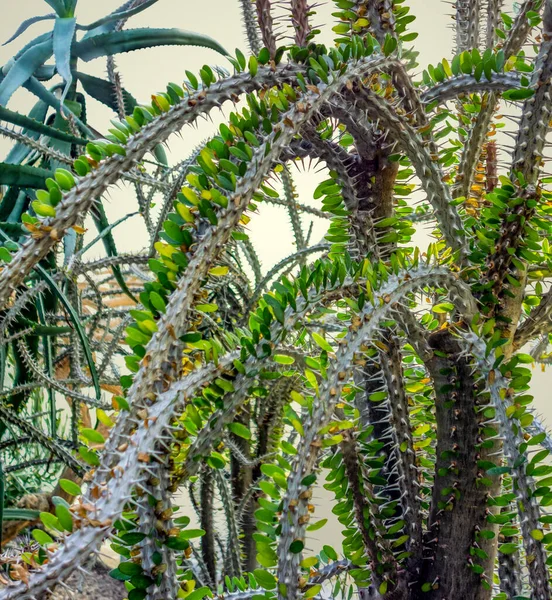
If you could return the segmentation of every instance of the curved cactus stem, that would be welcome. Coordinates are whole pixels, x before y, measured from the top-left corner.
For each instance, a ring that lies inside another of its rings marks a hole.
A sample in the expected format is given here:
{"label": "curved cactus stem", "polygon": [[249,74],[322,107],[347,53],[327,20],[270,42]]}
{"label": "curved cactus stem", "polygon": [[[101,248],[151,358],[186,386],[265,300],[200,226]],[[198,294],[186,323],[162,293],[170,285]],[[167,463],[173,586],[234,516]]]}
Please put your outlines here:
{"label": "curved cactus stem", "polygon": [[[98,546],[105,537],[109,536],[113,522],[119,518],[129,497],[129,493],[135,486],[146,482],[148,476],[144,469],[144,462],[138,459],[156,452],[157,440],[163,436],[171,421],[175,405],[182,401],[181,395],[170,390],[158,396],[158,402],[148,409],[148,427],[140,422],[135,431],[124,437],[126,443],[124,449],[116,450],[118,458],[117,465],[113,477],[106,481],[103,475],[96,473],[94,480],[90,483],[85,502],[91,506],[88,519],[94,523],[85,520],[81,527],[68,536],[59,549],[51,554],[48,563],[39,571],[32,574],[28,583],[18,582],[0,590],[0,600],[32,600],[36,595],[48,590],[79,567]],[[189,374],[186,379],[185,394],[191,395],[208,381],[217,375],[219,369],[213,364],[209,364]],[[0,414],[4,410],[0,405]],[[129,418],[127,412],[123,417]]]}
{"label": "curved cactus stem", "polygon": [[17,427],[35,443],[39,443],[49,451],[55,457],[73,470],[78,476],[83,476],[86,471],[85,467],[77,460],[69,450],[62,445],[56,442],[50,435],[43,432],[32,424],[26,419],[18,416],[4,405],[0,404],[0,416],[5,422],[13,424]]}
{"label": "curved cactus stem", "polygon": [[543,8],[548,0],[524,0],[518,12],[513,25],[504,44],[503,48],[506,58],[518,54],[521,49],[526,42],[529,35],[533,27],[528,16],[529,13],[536,12],[542,12]]}
{"label": "curved cactus stem", "polygon": [[543,422],[535,415],[533,415],[533,422],[525,428],[531,435],[535,436],[539,436],[544,434],[544,439],[538,443],[541,446],[552,454],[552,435],[547,428]]}
{"label": "curved cactus stem", "polygon": [[376,57],[371,60],[358,62],[330,83],[304,95],[299,110],[294,106],[282,117],[281,125],[277,135],[273,132],[267,136],[265,144],[256,149],[256,156],[229,199],[227,213],[220,219],[216,228],[208,230],[204,235],[186,269],[186,276],[180,280],[170,299],[165,313],[158,323],[158,329],[146,347],[147,365],[139,370],[127,395],[132,402],[130,418],[118,420],[106,445],[98,473],[107,476],[117,462],[117,447],[122,436],[129,434],[137,415],[151,403],[151,397],[178,378],[180,357],[183,345],[176,336],[184,332],[197,290],[212,264],[215,256],[223,248],[246,208],[253,193],[263,180],[281,149],[330,96],[341,89],[350,77],[357,77],[386,63],[385,57]]}
{"label": "curved cactus stem", "polygon": [[[298,211],[315,216],[321,219],[327,220],[327,219],[331,218],[331,215],[316,208],[306,205],[300,203],[296,203],[295,206]],[[265,202],[269,204],[286,207],[288,206],[287,201],[283,199],[279,198],[265,198]]]}
{"label": "curved cactus stem", "polygon": [[[478,532],[489,527],[487,523],[487,494],[498,493],[500,477],[490,478],[492,483],[490,488],[478,484],[479,470],[478,460],[490,460],[491,451],[479,445],[484,418],[480,415],[475,418],[476,400],[479,393],[469,360],[462,355],[462,347],[448,329],[430,334],[429,343],[435,355],[424,362],[433,382],[437,431],[437,439],[435,473],[425,543],[423,568],[421,576],[421,582],[439,581],[439,589],[451,590],[454,596],[461,597],[472,594],[475,600],[489,600],[495,559],[495,544],[483,537],[478,537]],[[468,559],[472,547],[479,547],[482,553],[476,561],[478,570],[472,569]],[[447,548],[446,560],[441,545],[448,539],[455,539],[454,546]],[[429,598],[433,600],[439,597],[440,591],[430,591]],[[451,573],[450,564],[458,564],[462,570]],[[480,586],[483,578],[488,582],[486,587]],[[466,511],[469,506],[470,516],[466,518]]]}
{"label": "curved cactus stem", "polygon": [[[334,408],[340,397],[342,388],[347,380],[355,354],[363,343],[380,331],[380,321],[389,316],[393,306],[409,293],[428,283],[429,273],[431,285],[438,285],[441,281],[444,287],[457,286],[457,280],[447,272],[437,268],[420,267],[400,276],[393,276],[378,290],[374,297],[378,299],[376,306],[368,305],[358,316],[358,326],[350,326],[345,343],[341,344],[337,356],[322,383],[313,403],[312,415],[304,424],[304,434],[300,441],[297,453],[294,458],[286,492],[284,496],[281,521],[281,534],[278,545],[278,581],[285,585],[285,594],[280,590],[279,599],[295,600],[298,593],[298,570],[301,559],[301,553],[294,554],[290,552],[290,545],[296,540],[304,540],[306,527],[303,518],[308,511],[307,505],[308,487],[301,482],[317,467],[320,444],[319,430],[331,420]],[[385,296],[386,302],[379,306],[379,300]]]}
{"label": "curved cactus stem", "polygon": [[511,323],[504,326],[504,335],[512,341],[521,311],[522,300],[520,294],[524,287],[527,275],[524,268],[513,268],[514,280],[519,279],[521,285],[519,290],[509,284],[503,285],[512,264],[512,257],[523,241],[525,224],[535,214],[535,207],[539,198],[538,179],[541,172],[547,133],[549,132],[552,112],[552,4],[547,2],[544,17],[543,41],[540,47],[531,83],[535,91],[533,96],[525,100],[512,161],[512,169],[510,177],[522,202],[504,211],[500,236],[496,243],[493,257],[488,259],[487,281],[492,283],[492,290],[495,296],[501,300],[501,313]]}
{"label": "curved cactus stem", "polygon": [[255,0],[257,12],[257,17],[259,28],[264,46],[268,49],[271,57],[274,57],[276,50],[276,39],[274,33],[273,18],[272,13],[271,0]]}
{"label": "curved cactus stem", "polygon": [[242,573],[241,564],[239,531],[237,525],[237,521],[235,512],[234,501],[226,479],[219,470],[215,470],[214,474],[219,491],[226,519],[227,531],[227,536],[226,553],[228,557],[228,561],[231,571],[228,575],[231,577],[241,577]]}
{"label": "curved cactus stem", "polygon": [[289,265],[295,263],[300,263],[301,259],[311,254],[323,252],[329,248],[329,244],[322,243],[301,250],[283,259],[273,267],[266,274],[258,284],[251,297],[249,307],[250,308],[255,305],[268,286],[271,280],[283,269]]}
{"label": "curved cactus stem", "polygon": [[18,340],[18,347],[22,357],[26,365],[45,386],[61,393],[67,397],[79,402],[83,402],[88,405],[106,410],[110,410],[111,406],[94,398],[81,394],[76,391],[71,389],[60,383],[55,379],[48,376],[35,361],[29,352],[26,345],[22,340]]}
{"label": "curved cactus stem", "polygon": [[[370,557],[370,563],[372,567],[372,586],[379,587],[383,580],[375,573],[376,565],[390,570],[393,577],[398,566],[389,546],[389,542],[384,539],[384,533],[378,519],[377,509],[374,505],[375,494],[372,485],[363,475],[364,470],[359,463],[360,452],[354,439],[346,432],[344,436],[344,440],[340,445],[343,461],[354,508],[355,520],[363,542],[366,554]],[[366,527],[367,514],[370,515],[371,527]]]}
{"label": "curved cactus stem", "polygon": [[[499,99],[497,91],[491,91],[476,117],[463,149],[462,156],[458,171],[462,178],[462,185],[456,196],[466,196],[474,180],[476,165]],[[520,10],[504,44],[503,49],[506,58],[518,54],[525,43],[531,27],[527,14],[533,11],[539,12],[545,4],[542,0],[526,0]]]}
{"label": "curved cactus stem", "polygon": [[[286,79],[286,74],[291,75],[293,68],[288,66],[273,71],[267,68],[260,68],[255,78],[243,73],[213,84],[207,89],[186,97],[179,103],[157,117],[129,139],[125,156],[115,155],[102,162],[99,167],[78,181],[77,185],[66,194],[57,208],[56,217],[48,221],[47,225],[53,229],[51,234],[29,238],[15,255],[9,265],[5,267],[0,275],[0,306],[5,306],[8,298],[33,268],[51,249],[59,240],[67,229],[77,224],[80,218],[88,211],[95,199],[100,196],[140,159],[158,144],[164,141],[173,133],[181,129],[185,124],[193,122],[200,116],[219,106],[226,100],[232,98],[233,94],[257,90],[265,85],[270,85]],[[380,63],[386,62],[380,59]]]}
{"label": "curved cactus stem", "polygon": [[[465,94],[487,92],[497,94],[510,89],[516,89],[521,87],[521,78],[519,74],[515,73],[495,73],[490,81],[486,79],[477,80],[473,75],[461,75],[446,80],[431,87],[421,94],[421,101],[425,104],[435,103],[442,104],[459,96]],[[479,123],[478,128],[483,127]],[[483,109],[488,105],[484,105]]]}
{"label": "curved cactus stem", "polygon": [[[408,561],[419,567],[422,556],[422,513],[420,505],[417,476],[417,459],[415,451],[409,414],[408,399],[406,392],[402,366],[402,358],[398,338],[390,337],[386,340],[388,351],[380,351],[380,360],[383,376],[387,387],[390,407],[390,423],[392,427],[394,463],[398,469],[398,485],[400,492],[402,511],[401,516],[407,523],[406,529],[410,536],[408,547],[412,555]],[[410,334],[408,328],[406,332]]]}
{"label": "curved cactus stem", "polygon": [[[190,168],[196,161],[203,146],[202,145],[195,148],[189,156],[180,166],[176,176],[169,188],[164,195],[163,203],[157,219],[155,226],[150,233],[150,253],[154,253],[154,245],[163,229],[163,225],[173,205],[176,195],[180,190],[185,181],[186,176],[189,172]],[[144,208],[148,218],[150,218],[150,203],[147,203]]]}
{"label": "curved cactus stem", "polygon": [[244,240],[240,240],[239,245],[244,253],[245,257],[251,268],[253,272],[255,285],[258,285],[262,278],[262,269],[259,257],[253,245],[249,239]]}

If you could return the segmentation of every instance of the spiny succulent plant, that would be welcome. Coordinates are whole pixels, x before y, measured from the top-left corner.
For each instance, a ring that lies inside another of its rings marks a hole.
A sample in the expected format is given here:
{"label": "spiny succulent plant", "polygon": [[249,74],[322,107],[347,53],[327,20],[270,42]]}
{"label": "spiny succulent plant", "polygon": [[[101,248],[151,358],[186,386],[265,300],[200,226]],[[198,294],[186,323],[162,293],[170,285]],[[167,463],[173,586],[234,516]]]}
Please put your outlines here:
{"label": "spiny succulent plant", "polygon": [[[552,293],[546,289],[550,272],[550,179],[546,175],[545,141],[551,121],[552,3],[526,0],[515,17],[498,13],[502,3],[456,0],[456,56],[427,69],[419,82],[413,72],[412,17],[402,1],[335,0],[335,44],[329,48],[317,43],[309,4],[292,0],[282,18],[269,0],[241,1],[251,56],[236,50],[231,76],[207,66],[124,116],[104,139],[89,142],[70,168],[57,169],[22,219],[26,229],[7,247],[0,277],[0,304],[8,311],[40,294],[33,272],[106,191],[129,172],[147,176],[145,155],[184,127],[228,102],[241,103],[208,141],[152,188],[163,195],[162,226],[148,227],[156,255],[133,258],[135,280],[125,282],[140,304],[118,315],[117,329],[97,353],[118,345],[124,328],[127,370],[112,401],[114,413],[99,412],[105,431],[80,426],[79,460],[87,466],[85,493],[72,505],[56,499],[55,514],[44,513],[28,581],[6,581],[0,600],[33,599],[62,581],[108,538],[122,562],[111,574],[126,583],[129,600],[222,597],[229,599],[343,597],[418,600],[550,598],[551,469],[546,462],[552,440],[532,407],[530,363],[549,363]],[[259,204],[282,203],[289,212],[296,247],[293,254],[264,275],[247,233]],[[290,165],[307,157],[325,164],[328,174],[313,193],[319,209],[298,203]],[[342,540],[312,551],[312,539],[327,523],[312,499],[317,484],[335,495],[332,511],[343,527]],[[79,254],[66,269],[86,275],[82,296],[103,305],[101,282],[92,271],[116,263],[113,257],[82,268]],[[330,219],[324,243],[309,246],[298,214],[307,210]],[[435,240],[423,250],[410,243],[419,221],[433,224]],[[199,529],[179,510],[177,492],[185,488],[198,517]],[[283,46],[276,32],[278,25],[293,25],[294,41]],[[79,496],[80,486],[63,478],[59,485],[72,496]],[[147,222],[149,204],[138,184],[138,197]],[[512,149],[501,143],[503,131],[516,140]],[[506,125],[501,111],[516,108]],[[58,447],[51,454],[68,464]],[[273,184],[281,178],[282,199]],[[18,425],[32,438],[31,425]],[[251,262],[252,282],[243,260]]]}

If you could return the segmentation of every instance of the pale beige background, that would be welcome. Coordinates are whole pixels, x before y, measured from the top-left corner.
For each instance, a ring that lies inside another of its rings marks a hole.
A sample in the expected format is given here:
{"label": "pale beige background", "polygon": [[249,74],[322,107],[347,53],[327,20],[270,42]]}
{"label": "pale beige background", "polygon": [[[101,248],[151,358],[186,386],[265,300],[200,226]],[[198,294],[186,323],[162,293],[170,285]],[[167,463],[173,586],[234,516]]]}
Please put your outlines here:
{"label": "pale beige background", "polygon": [[[160,0],[157,4],[131,19],[126,27],[178,27],[211,35],[230,51],[237,47],[247,50],[241,19],[238,0]],[[221,56],[209,50],[197,48],[171,47],[139,51],[115,57],[126,88],[140,101],[146,102],[151,93],[164,90],[168,81],[180,82],[185,76],[185,68],[196,73],[203,64],[228,64]],[[418,20],[410,27],[421,34],[415,44],[420,53],[419,62],[422,69],[430,62],[436,63],[443,57],[450,57],[452,50],[452,27],[454,23],[450,4],[437,0],[411,0],[409,3]],[[261,206],[251,225],[250,234],[266,269],[288,254],[291,241],[287,214],[282,210],[267,206]],[[52,11],[43,0],[0,0],[0,41],[8,39],[24,18]],[[201,140],[205,139],[225,117],[213,111],[212,122],[201,122],[197,128],[184,128],[182,137],[174,136],[170,142],[170,160],[184,158]],[[116,238],[120,250],[136,251],[146,244],[145,232],[138,217],[117,229]],[[124,0],[80,0],[77,15],[80,23],[88,23],[116,9]],[[112,191],[107,209],[112,220],[135,210],[134,195],[122,186]],[[546,387],[546,379],[550,380],[549,375],[536,368],[533,386],[537,408],[552,423],[552,412]],[[22,45],[51,26],[49,22],[36,24],[15,42],[0,49],[0,65],[4,64]],[[296,175],[301,202],[311,203],[312,191],[324,174],[309,172]],[[113,115],[100,104],[95,103],[88,108],[90,120],[99,131],[106,130]],[[322,529],[313,543],[314,550],[324,543],[336,543],[340,526],[334,519],[332,524]],[[318,10],[314,22],[319,25],[332,23],[333,4],[327,0]],[[9,104],[24,113],[33,104],[33,99],[27,92],[19,92]],[[82,70],[98,76],[105,76],[105,60],[99,59],[81,66]],[[322,492],[319,500],[321,504],[319,516],[333,517],[329,511],[326,495]],[[331,43],[331,26],[325,26],[320,41]],[[0,137],[0,157],[4,156],[10,146],[10,142]],[[312,242],[319,240],[324,231],[322,224],[316,224]],[[417,237],[417,243],[424,244],[428,238],[423,233]],[[506,7],[513,3],[507,0]],[[309,222],[305,219],[305,230]]]}

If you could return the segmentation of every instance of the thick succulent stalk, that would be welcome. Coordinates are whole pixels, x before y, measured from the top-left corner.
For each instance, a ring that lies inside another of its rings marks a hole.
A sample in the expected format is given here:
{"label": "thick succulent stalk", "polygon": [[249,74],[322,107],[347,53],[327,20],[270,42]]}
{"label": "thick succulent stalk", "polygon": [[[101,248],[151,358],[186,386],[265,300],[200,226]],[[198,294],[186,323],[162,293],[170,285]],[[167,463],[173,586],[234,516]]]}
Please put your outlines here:
{"label": "thick succulent stalk", "polygon": [[[363,111],[386,127],[395,142],[399,144],[412,163],[431,204],[434,208],[439,226],[447,242],[453,249],[458,250],[462,253],[466,252],[462,221],[458,214],[450,204],[451,195],[449,186],[443,182],[443,174],[439,165],[434,161],[417,131],[391,109],[383,99],[365,89],[360,89],[354,98],[354,102],[362,109],[358,111],[358,120],[363,119]],[[351,113],[359,109],[351,107]]]}
{"label": "thick succulent stalk", "polygon": [[390,410],[390,424],[392,428],[394,461],[398,469],[398,483],[400,502],[403,511],[398,515],[406,521],[406,529],[410,536],[408,547],[413,556],[409,561],[411,567],[408,571],[413,572],[419,567],[422,551],[422,515],[419,496],[418,468],[410,421],[408,401],[402,369],[402,359],[400,347],[397,339],[393,337],[388,340],[388,351],[380,353],[381,366],[388,390]]}
{"label": "thick succulent stalk", "polygon": [[201,539],[201,552],[204,564],[205,564],[211,581],[216,585],[217,581],[216,555],[215,542],[214,503],[214,494],[215,490],[213,469],[206,467],[200,477],[200,502],[199,506],[200,510],[200,526],[205,531],[205,535]]}
{"label": "thick succulent stalk", "polygon": [[258,23],[264,47],[268,49],[271,57],[274,57],[276,52],[276,41],[274,33],[273,17],[272,14],[271,0],[255,0],[256,3]]}
{"label": "thick succulent stalk", "polygon": [[299,46],[306,46],[311,29],[309,22],[309,12],[310,8],[308,5],[308,0],[291,0],[291,13],[292,21],[295,31],[295,43]]}
{"label": "thick succulent stalk", "polygon": [[[288,203],[288,211],[291,223],[296,246],[298,251],[304,250],[306,246],[300,216],[295,206],[296,192],[294,182],[287,167],[283,171],[281,176],[285,198]],[[304,260],[300,262],[304,265]]]}
{"label": "thick succulent stalk", "polygon": [[380,44],[383,44],[387,35],[395,36],[394,29],[393,0],[371,0],[367,2],[361,0],[357,0],[357,13],[361,14],[358,10],[361,6],[367,10],[366,14],[370,22],[369,29],[370,33],[375,37]]}
{"label": "thick succulent stalk", "polygon": [[478,48],[479,44],[480,13],[481,5],[481,0],[456,0],[456,13],[455,17],[456,27],[456,41],[457,53]]}
{"label": "thick succulent stalk", "polygon": [[261,45],[259,39],[259,33],[257,20],[253,0],[240,0],[243,22],[249,47],[253,55],[258,55],[261,49]]}
{"label": "thick succulent stalk", "polygon": [[[343,462],[353,503],[356,523],[361,535],[366,554],[369,556],[372,573],[371,587],[378,589],[382,583],[382,579],[376,573],[376,568],[392,569],[393,577],[396,573],[397,565],[388,543],[383,537],[383,532],[375,504],[375,494],[372,486],[363,476],[363,470],[359,462],[360,453],[355,441],[346,433],[340,447],[343,457]],[[370,519],[370,529],[366,525],[366,519]]]}
{"label": "thick succulent stalk", "polygon": [[[431,583],[433,588],[427,594],[430,599],[441,599],[445,593],[452,598],[472,598],[476,600],[489,600],[492,596],[492,577],[496,555],[495,543],[478,534],[489,527],[487,520],[487,501],[490,494],[498,492],[500,480],[495,475],[492,488],[488,488],[478,482],[482,475],[478,462],[488,459],[489,452],[482,444],[482,417],[476,418],[478,390],[469,361],[461,356],[462,348],[446,329],[430,336],[429,343],[435,354],[426,364],[433,381],[435,393],[437,436],[435,475],[425,546],[424,566],[420,580],[420,584]],[[477,548],[486,554],[480,558],[470,558],[472,548]],[[473,569],[474,559],[478,569]],[[481,585],[482,580],[487,582],[486,586]]]}
{"label": "thick succulent stalk", "polygon": [[486,31],[486,37],[485,44],[486,48],[494,48],[498,38],[496,31],[500,23],[500,15],[503,5],[503,0],[487,0]]}

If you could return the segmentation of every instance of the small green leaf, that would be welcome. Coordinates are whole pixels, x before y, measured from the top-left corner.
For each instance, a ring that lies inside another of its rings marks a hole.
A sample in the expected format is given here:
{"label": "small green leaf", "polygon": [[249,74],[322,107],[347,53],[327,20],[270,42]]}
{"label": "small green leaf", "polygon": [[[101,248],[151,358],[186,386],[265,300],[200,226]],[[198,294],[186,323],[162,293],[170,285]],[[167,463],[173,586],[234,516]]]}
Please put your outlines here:
{"label": "small green leaf", "polygon": [[32,535],[35,540],[42,546],[50,544],[54,543],[53,542],[53,540],[49,534],[48,535],[45,531],[38,529],[36,529],[32,531]]}
{"label": "small green leaf", "polygon": [[312,332],[311,335],[316,344],[323,350],[324,350],[331,353],[333,350],[332,346],[320,335],[315,332]]}
{"label": "small green leaf", "polygon": [[237,422],[228,424],[228,429],[236,435],[242,438],[247,440],[251,439],[251,431],[244,425]]}
{"label": "small green leaf", "polygon": [[93,429],[87,428],[83,428],[81,431],[81,435],[86,439],[94,443],[102,444],[105,443],[105,439],[101,433]]}

